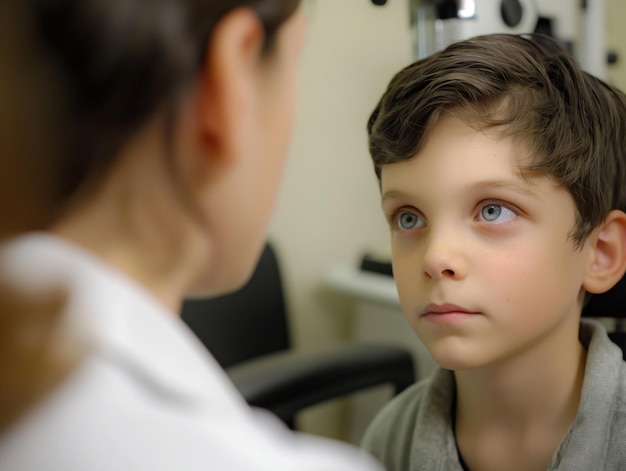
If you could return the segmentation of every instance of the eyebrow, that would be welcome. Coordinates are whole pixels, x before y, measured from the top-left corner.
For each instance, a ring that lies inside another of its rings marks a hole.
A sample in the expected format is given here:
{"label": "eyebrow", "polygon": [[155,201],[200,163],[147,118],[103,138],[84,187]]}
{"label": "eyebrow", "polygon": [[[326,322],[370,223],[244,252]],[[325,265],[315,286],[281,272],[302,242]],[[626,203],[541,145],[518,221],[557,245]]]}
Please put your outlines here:
{"label": "eyebrow", "polygon": [[[525,185],[516,180],[504,180],[494,179],[490,180],[480,181],[468,186],[469,191],[470,190],[498,189],[503,188],[512,189],[517,192],[533,198],[537,198],[537,193],[533,191],[530,182]],[[528,179],[523,181],[528,182]]]}
{"label": "eyebrow", "polygon": [[384,193],[381,198],[381,203],[383,203],[387,200],[400,199],[406,199],[410,197],[411,196],[407,193],[401,191],[395,190],[391,190]]}
{"label": "eyebrow", "polygon": [[535,198],[538,196],[536,191],[534,191],[532,185],[528,179],[523,180],[527,184],[523,184],[517,180],[501,180],[496,179],[492,180],[486,180],[480,181],[468,186],[469,191],[480,190],[496,190],[502,188],[509,188],[528,197]]}
{"label": "eyebrow", "polygon": [[[484,180],[468,185],[467,189],[471,192],[474,192],[480,190],[491,190],[504,188],[513,190],[528,197],[537,198],[537,193],[532,190],[531,185],[523,185],[519,182],[514,180],[508,180],[494,179],[492,180]],[[402,199],[408,199],[412,197],[410,194],[399,190],[389,190],[384,193],[381,198],[381,204],[387,200]]]}

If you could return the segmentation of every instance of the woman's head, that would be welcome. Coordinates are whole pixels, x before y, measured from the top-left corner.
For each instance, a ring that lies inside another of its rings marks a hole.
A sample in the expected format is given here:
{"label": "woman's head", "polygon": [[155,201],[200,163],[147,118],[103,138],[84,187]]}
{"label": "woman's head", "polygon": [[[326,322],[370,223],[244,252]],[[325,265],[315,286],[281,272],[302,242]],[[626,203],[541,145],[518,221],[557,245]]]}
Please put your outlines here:
{"label": "woman's head", "polygon": [[147,3],[143,0],[34,0],[31,8],[43,49],[48,52],[69,90],[68,117],[65,147],[65,180],[60,190],[64,196],[70,196],[89,178],[101,178],[112,164],[121,147],[159,108],[175,109],[181,92],[194,79],[205,63],[207,49],[219,20],[238,7],[247,7],[256,12],[264,28],[264,48],[270,51],[276,31],[296,10],[299,0],[153,0]]}
{"label": "woman's head", "polygon": [[[128,209],[158,203],[159,218],[145,217],[141,224],[144,231],[179,232],[167,237],[180,245],[186,244],[181,231],[194,225],[213,238],[212,260],[221,265],[222,275],[207,274],[205,281],[215,290],[233,289],[250,270],[261,245],[292,120],[294,89],[294,66],[300,41],[299,0],[80,0],[33,0],[28,4],[45,60],[51,63],[65,102],[60,113],[58,152],[47,156],[54,159],[54,172],[50,175],[58,200],[59,222],[87,212],[87,204],[92,206],[90,221],[95,221],[103,206],[102,195],[126,192]],[[194,220],[191,225],[167,217],[182,213]],[[76,213],[76,207],[85,207],[83,213]],[[133,180],[133,186],[119,184]]]}
{"label": "woman's head", "polygon": [[[144,271],[155,267],[154,279],[160,278],[162,266],[175,263],[188,242],[210,241],[200,254],[210,254],[213,267],[206,276],[209,287],[218,291],[235,287],[252,267],[270,208],[291,120],[293,93],[293,69],[299,43],[298,0],[0,0],[0,220],[0,238],[51,225],[52,229],[80,242],[122,266],[137,255],[154,263],[142,266]],[[26,297],[0,281],[0,385],[0,426],[1,431],[71,371],[82,353],[64,355],[68,344],[59,340],[55,323],[64,314],[65,291]],[[124,267],[141,278],[141,268]],[[182,277],[200,277],[196,274],[177,274]]]}

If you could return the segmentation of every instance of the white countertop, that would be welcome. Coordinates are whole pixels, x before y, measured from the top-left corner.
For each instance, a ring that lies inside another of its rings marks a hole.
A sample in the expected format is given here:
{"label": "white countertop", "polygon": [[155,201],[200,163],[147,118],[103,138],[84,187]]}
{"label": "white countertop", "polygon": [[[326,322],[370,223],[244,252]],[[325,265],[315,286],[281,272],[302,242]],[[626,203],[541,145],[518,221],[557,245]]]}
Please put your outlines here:
{"label": "white countertop", "polygon": [[399,300],[395,283],[392,277],[371,272],[363,271],[355,267],[344,265],[331,266],[324,276],[324,283],[329,287],[335,290],[351,295],[360,299],[396,307],[400,306]]}

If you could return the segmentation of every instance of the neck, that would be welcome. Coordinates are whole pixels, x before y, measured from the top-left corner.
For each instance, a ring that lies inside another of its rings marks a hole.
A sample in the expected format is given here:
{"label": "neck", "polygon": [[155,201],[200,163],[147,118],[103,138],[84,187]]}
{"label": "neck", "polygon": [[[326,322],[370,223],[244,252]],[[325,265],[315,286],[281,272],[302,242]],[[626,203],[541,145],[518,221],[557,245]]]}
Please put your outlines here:
{"label": "neck", "polygon": [[582,390],[586,352],[578,340],[578,319],[574,317],[571,321],[526,351],[498,364],[474,370],[456,372],[457,386],[457,412],[455,420],[455,438],[461,454],[471,469],[494,470],[506,469],[515,470],[542,470],[549,466],[556,450],[576,418]]}
{"label": "neck", "polygon": [[206,268],[207,241],[193,218],[180,203],[180,198],[170,180],[160,177],[160,171],[151,168],[152,162],[148,158],[127,164],[140,166],[144,178],[126,178],[134,172],[116,172],[95,192],[70,209],[50,231],[55,234],[93,253],[147,289],[171,311],[178,314],[184,297],[197,276]]}
{"label": "neck", "polygon": [[488,428],[501,427],[522,433],[540,427],[546,427],[550,430],[562,430],[564,435],[576,417],[582,389],[586,356],[586,351],[578,341],[578,318],[554,333],[558,338],[545,339],[525,353],[497,364],[473,370],[455,372],[457,387],[457,426],[467,430],[484,430]]}
{"label": "neck", "polygon": [[[94,221],[89,217],[65,221],[51,229],[54,234],[89,251],[145,288],[171,312],[178,313],[185,293],[190,282],[184,270],[177,268],[185,258],[185,254],[149,233],[132,233],[130,237],[120,223],[119,219],[107,221],[100,212],[100,219]],[[171,256],[163,257],[163,253]]]}

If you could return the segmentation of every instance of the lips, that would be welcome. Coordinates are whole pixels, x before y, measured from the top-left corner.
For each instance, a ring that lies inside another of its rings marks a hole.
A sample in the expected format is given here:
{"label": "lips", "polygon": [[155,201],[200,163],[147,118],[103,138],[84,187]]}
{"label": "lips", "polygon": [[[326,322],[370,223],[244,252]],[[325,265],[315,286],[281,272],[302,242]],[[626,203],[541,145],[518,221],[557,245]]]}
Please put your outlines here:
{"label": "lips", "polygon": [[422,316],[441,316],[457,314],[464,315],[476,315],[481,313],[469,310],[451,303],[438,304],[430,303],[423,310],[420,315]]}

